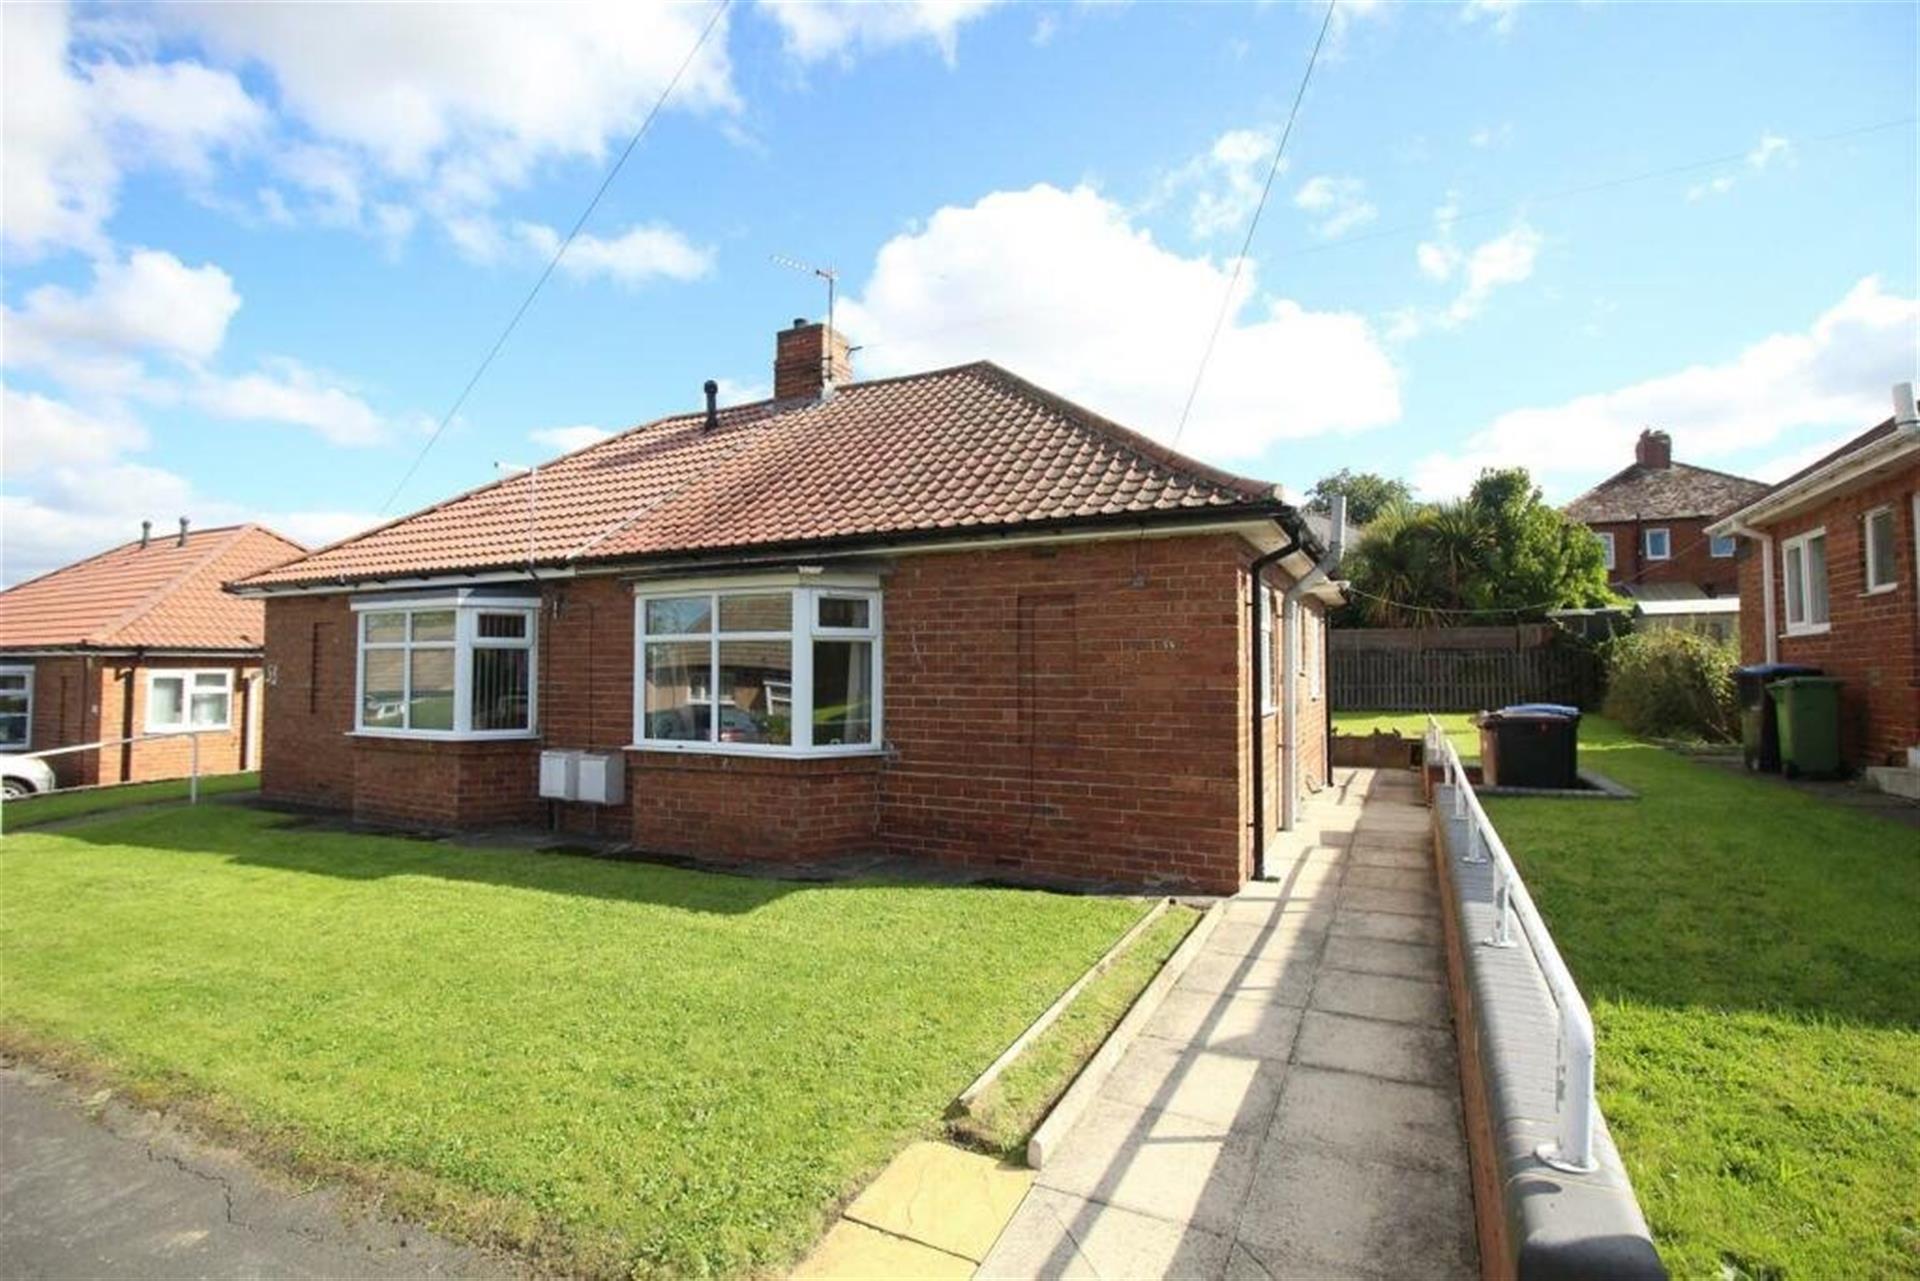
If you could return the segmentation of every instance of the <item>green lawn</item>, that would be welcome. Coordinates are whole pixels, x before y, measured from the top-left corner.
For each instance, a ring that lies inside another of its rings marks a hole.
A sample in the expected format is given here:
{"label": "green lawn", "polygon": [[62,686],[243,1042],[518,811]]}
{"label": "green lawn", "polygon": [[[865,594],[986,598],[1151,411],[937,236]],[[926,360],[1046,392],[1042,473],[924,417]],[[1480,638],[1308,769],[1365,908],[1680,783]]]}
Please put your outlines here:
{"label": "green lawn", "polygon": [[323,832],[246,808],[147,811],[0,841],[0,1042],[75,1050],[138,1090],[191,1100],[300,1166],[353,1170],[392,1194],[394,1207],[542,1251],[556,1271],[627,1275],[736,1274],[779,1270],[813,1239],[831,1209],[911,1138],[938,1133],[946,1104],[1148,907],[1145,902],[878,882],[785,884],[636,864]]}
{"label": "green lawn", "polygon": [[[186,799],[189,791],[188,780],[181,779],[146,783],[126,784],[53,793],[0,803],[0,830],[13,830],[43,824],[50,821],[137,805]],[[199,783],[202,797],[259,790],[261,776],[256,772],[204,776]]]}
{"label": "green lawn", "polygon": [[[1334,712],[1333,721],[1335,732],[1344,735],[1366,735],[1382,731],[1399,733],[1402,737],[1417,738],[1424,734],[1428,717],[1426,712]],[[1479,757],[1479,729],[1470,722],[1468,713],[1440,713],[1435,715],[1464,761],[1477,761]]]}
{"label": "green lawn", "polygon": [[1601,1102],[1666,1261],[1676,1277],[1783,1278],[1920,1275],[1920,832],[1633,741],[1615,726],[1591,716],[1582,725],[1582,760],[1641,794],[1632,802],[1489,798],[1486,807],[1514,855],[1595,1013]]}

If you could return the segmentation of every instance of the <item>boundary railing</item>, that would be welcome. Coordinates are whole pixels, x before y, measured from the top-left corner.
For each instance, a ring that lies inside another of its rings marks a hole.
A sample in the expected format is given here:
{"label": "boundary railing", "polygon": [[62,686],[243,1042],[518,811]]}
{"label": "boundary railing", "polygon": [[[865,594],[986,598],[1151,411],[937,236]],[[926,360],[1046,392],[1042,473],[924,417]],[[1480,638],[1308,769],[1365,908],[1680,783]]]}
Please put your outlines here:
{"label": "boundary railing", "polygon": [[1425,736],[1426,763],[1439,762],[1451,791],[1452,818],[1465,823],[1466,839],[1462,862],[1491,864],[1494,883],[1494,926],[1482,945],[1504,949],[1516,946],[1515,922],[1536,961],[1558,1011],[1556,1087],[1557,1141],[1536,1147],[1535,1155],[1546,1165],[1565,1172],[1586,1173],[1597,1168],[1592,1148],[1597,1110],[1594,1094],[1595,1038],[1590,1012],[1499,834],[1487,816],[1458,753],[1435,718],[1429,716]]}
{"label": "boundary railing", "polygon": [[[180,731],[149,733],[113,739],[104,739],[71,746],[19,754],[29,758],[40,759],[143,742],[184,738],[189,739],[189,804],[197,804],[201,771],[199,739],[203,734],[213,733],[226,734],[228,730],[182,730]],[[59,788],[54,791],[70,793],[92,788]]]}

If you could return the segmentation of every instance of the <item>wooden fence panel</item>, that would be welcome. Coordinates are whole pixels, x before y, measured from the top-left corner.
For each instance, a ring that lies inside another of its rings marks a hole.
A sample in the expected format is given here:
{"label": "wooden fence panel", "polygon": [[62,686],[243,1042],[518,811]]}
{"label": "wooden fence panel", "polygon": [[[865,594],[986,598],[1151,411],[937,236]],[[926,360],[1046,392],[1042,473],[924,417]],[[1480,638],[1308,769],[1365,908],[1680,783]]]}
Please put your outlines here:
{"label": "wooden fence panel", "polygon": [[1522,702],[1556,702],[1587,706],[1598,699],[1600,679],[1598,659],[1588,648],[1556,634],[1552,626],[1516,628],[1430,629],[1335,629],[1329,634],[1330,693],[1335,709],[1406,711],[1473,711]]}

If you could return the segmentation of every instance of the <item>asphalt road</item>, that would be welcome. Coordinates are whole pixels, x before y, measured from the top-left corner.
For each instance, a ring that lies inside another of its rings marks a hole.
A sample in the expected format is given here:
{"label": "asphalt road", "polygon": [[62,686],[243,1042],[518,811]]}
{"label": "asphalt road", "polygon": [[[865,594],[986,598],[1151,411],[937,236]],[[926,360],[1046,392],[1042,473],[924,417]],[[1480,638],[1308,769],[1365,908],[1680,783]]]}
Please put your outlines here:
{"label": "asphalt road", "polygon": [[327,1189],[304,1189],[253,1165],[242,1155],[197,1141],[161,1116],[100,1098],[84,1100],[63,1082],[23,1066],[0,1063],[0,1275],[13,1281],[41,1278],[131,1279],[513,1277],[522,1273],[510,1263],[421,1229],[366,1214]]}

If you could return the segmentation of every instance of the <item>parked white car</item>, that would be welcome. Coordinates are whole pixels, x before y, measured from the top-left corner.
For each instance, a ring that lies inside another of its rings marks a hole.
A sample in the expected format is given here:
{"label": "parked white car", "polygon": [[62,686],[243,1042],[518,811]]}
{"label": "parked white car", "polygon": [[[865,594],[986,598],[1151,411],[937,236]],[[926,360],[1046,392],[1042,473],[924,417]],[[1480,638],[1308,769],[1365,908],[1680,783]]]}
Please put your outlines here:
{"label": "parked white car", "polygon": [[0,754],[0,789],[8,800],[54,790],[56,786],[53,770],[40,758],[20,755]]}

